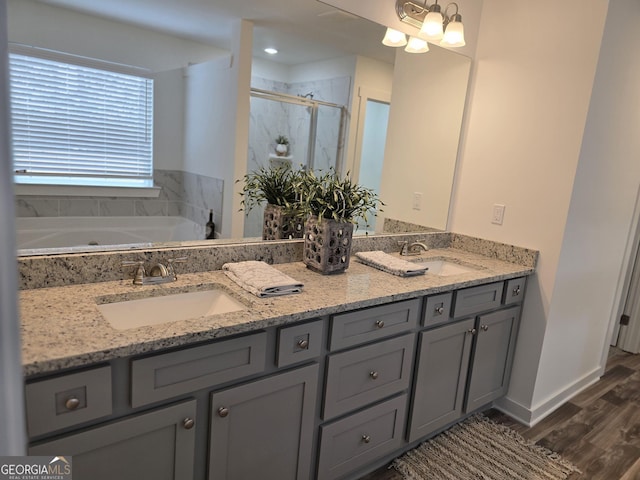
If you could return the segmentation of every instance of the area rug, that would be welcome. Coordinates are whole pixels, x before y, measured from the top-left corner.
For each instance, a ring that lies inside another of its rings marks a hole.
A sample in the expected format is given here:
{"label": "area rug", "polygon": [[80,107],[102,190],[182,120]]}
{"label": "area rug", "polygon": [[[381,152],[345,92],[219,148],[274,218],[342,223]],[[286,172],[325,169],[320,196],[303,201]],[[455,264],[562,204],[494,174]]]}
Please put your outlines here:
{"label": "area rug", "polygon": [[391,466],[395,469],[407,480],[566,480],[570,474],[579,470],[556,453],[528,441],[512,429],[494,422],[481,414],[476,414],[436,436],[395,460]]}

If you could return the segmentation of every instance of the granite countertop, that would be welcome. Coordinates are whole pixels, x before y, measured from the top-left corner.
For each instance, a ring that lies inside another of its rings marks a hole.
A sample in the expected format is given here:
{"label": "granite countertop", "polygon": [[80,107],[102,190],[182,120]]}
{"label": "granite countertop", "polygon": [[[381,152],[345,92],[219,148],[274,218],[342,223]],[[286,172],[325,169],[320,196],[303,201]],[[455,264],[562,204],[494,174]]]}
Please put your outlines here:
{"label": "granite countertop", "polygon": [[[452,248],[425,251],[419,258],[448,258],[460,263],[483,267],[471,272],[448,276],[428,274],[406,278],[394,276],[364,265],[353,258],[345,274],[321,275],[310,270],[301,262],[278,264],[273,267],[305,284],[303,293],[261,299],[241,289],[220,270],[180,275],[176,282],[154,286],[133,286],[130,280],[125,280],[26,290],[19,294],[22,330],[23,370],[26,376],[55,372],[62,369],[87,365],[116,358],[169,348],[355,309],[531,274],[534,268]],[[100,297],[115,295],[124,300],[148,296],[168,290],[189,291],[210,284],[222,288],[247,306],[246,310],[126,330],[114,330],[96,308]]]}

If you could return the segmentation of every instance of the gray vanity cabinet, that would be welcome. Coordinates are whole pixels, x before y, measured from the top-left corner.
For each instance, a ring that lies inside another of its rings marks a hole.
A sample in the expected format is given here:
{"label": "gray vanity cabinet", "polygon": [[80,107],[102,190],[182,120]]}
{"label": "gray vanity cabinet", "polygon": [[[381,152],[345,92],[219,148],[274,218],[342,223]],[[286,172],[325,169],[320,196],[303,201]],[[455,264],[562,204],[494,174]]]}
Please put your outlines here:
{"label": "gray vanity cabinet", "polygon": [[476,322],[476,335],[473,354],[473,364],[471,369],[465,411],[469,413],[507,393],[519,322],[520,312],[520,306],[515,306],[509,308],[478,316]]}
{"label": "gray vanity cabinet", "polygon": [[417,440],[459,419],[463,414],[466,382],[473,338],[474,318],[419,333],[420,339],[414,391],[408,436],[410,442]]}
{"label": "gray vanity cabinet", "polygon": [[209,471],[208,479],[243,480],[253,479],[304,480],[312,478],[311,465],[314,431],[314,425],[319,366],[314,364],[210,394],[211,396]]}
{"label": "gray vanity cabinet", "polygon": [[195,439],[196,401],[192,400],[94,427],[77,433],[33,445],[28,450],[29,455],[38,456],[73,455],[73,479],[78,480],[139,480],[143,479],[166,480],[181,480],[193,478]]}

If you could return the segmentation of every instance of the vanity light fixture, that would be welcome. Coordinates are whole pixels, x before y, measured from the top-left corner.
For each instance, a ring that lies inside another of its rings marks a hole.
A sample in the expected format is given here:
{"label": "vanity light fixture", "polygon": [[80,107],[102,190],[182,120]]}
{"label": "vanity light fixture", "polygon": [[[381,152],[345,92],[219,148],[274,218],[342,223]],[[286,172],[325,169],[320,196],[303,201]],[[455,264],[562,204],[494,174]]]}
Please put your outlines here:
{"label": "vanity light fixture", "polygon": [[382,41],[384,45],[392,47],[399,47],[407,45],[407,40],[405,34],[399,31],[389,27],[386,31],[385,35]]}
{"label": "vanity light fixture", "polygon": [[420,29],[416,37],[411,35],[407,43],[406,36],[401,32],[388,27],[382,43],[388,46],[398,47],[406,45],[405,50],[410,53],[422,53],[428,51],[428,46],[419,46],[416,40],[420,40],[441,45],[447,47],[461,47],[465,45],[464,34],[464,27],[462,23],[462,17],[459,13],[458,3],[452,2],[447,5],[443,12],[437,0],[430,7],[426,0],[422,5],[413,0],[396,0],[396,12],[400,20]]}
{"label": "vanity light fixture", "polygon": [[404,50],[409,53],[424,53],[429,51],[429,49],[427,41],[423,39],[418,37],[410,36],[407,44]]}

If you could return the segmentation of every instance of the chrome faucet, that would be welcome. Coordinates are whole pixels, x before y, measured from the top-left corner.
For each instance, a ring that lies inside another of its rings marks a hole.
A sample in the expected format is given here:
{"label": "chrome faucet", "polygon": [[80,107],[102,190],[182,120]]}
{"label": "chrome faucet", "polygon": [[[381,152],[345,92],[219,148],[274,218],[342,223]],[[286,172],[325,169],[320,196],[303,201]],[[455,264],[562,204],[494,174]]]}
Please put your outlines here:
{"label": "chrome faucet", "polygon": [[423,251],[427,251],[428,249],[427,245],[421,242],[414,242],[410,244],[408,241],[400,241],[399,244],[401,246],[400,255],[404,256],[415,255],[419,255]]}
{"label": "chrome faucet", "polygon": [[133,284],[138,285],[155,285],[177,281],[177,276],[174,265],[176,263],[185,263],[187,259],[184,256],[179,258],[171,259],[166,260],[166,265],[159,262],[152,266],[149,270],[148,275],[144,265],[144,261],[125,261],[121,263],[125,267],[135,267],[135,273],[133,281]]}

